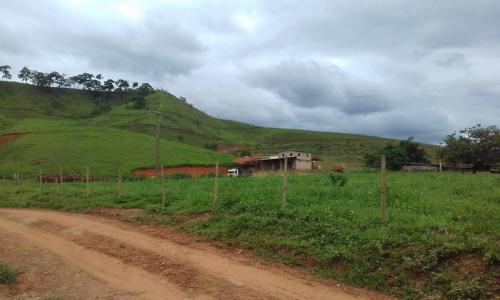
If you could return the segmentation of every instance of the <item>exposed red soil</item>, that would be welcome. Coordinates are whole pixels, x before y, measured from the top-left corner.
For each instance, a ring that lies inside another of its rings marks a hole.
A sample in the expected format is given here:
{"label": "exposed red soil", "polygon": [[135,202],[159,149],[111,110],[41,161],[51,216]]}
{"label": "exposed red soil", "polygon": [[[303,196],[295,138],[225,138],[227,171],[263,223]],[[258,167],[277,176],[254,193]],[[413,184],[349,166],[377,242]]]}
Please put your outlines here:
{"label": "exposed red soil", "polygon": [[[166,175],[179,174],[184,174],[189,175],[193,177],[198,177],[206,175],[215,174],[215,166],[197,167],[190,167],[187,166],[183,167],[165,167],[163,174]],[[139,168],[141,169],[136,169],[132,171],[133,176],[146,177],[155,177],[156,171],[154,168]],[[230,168],[230,167],[219,166],[219,175],[224,176]]]}
{"label": "exposed red soil", "polygon": [[8,134],[0,135],[0,146],[8,144],[25,135],[29,133],[10,133]]}

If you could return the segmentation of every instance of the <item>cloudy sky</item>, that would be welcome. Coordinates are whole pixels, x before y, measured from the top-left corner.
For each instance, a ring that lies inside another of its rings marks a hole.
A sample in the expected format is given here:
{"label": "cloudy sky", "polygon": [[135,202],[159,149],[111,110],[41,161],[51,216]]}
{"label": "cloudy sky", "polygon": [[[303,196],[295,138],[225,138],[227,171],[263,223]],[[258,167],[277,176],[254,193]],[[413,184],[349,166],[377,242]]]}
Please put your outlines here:
{"label": "cloudy sky", "polygon": [[446,134],[478,123],[500,126],[500,1],[496,0],[377,0],[308,0],[238,0],[153,0],[149,1],[129,0],[1,0],[0,5],[0,64],[10,64],[16,73],[23,65],[42,71],[57,71],[70,75],[85,72],[101,73],[107,78],[124,78],[133,81],[147,81],[176,95],[185,97],[198,108],[214,116],[267,126],[366,134],[400,138],[414,136],[421,141],[436,143]]}

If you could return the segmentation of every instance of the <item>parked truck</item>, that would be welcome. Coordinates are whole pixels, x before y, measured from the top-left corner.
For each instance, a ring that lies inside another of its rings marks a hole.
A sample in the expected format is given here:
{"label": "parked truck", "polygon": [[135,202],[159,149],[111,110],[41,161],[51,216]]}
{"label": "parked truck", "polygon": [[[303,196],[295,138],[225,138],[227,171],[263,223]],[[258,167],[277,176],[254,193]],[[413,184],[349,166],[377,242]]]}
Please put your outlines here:
{"label": "parked truck", "polygon": [[227,176],[230,177],[243,177],[250,176],[252,175],[252,171],[249,169],[236,168],[232,168],[227,171]]}

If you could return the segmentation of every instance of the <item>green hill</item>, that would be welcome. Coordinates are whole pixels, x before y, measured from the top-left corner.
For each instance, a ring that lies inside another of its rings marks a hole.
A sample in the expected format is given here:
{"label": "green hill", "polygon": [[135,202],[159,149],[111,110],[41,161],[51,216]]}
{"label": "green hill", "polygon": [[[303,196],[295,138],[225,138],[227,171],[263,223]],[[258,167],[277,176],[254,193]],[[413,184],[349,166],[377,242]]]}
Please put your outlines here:
{"label": "green hill", "polygon": [[0,175],[18,170],[34,175],[40,167],[49,172],[54,172],[61,166],[72,172],[81,173],[88,163],[96,174],[113,174],[119,164],[127,171],[139,167],[151,167],[154,163],[154,139],[156,120],[149,110],[156,103],[160,103],[161,109],[169,117],[161,119],[161,149],[162,165],[211,165],[217,160],[226,165],[231,164],[235,154],[224,154],[212,151],[215,144],[237,145],[254,153],[270,153],[284,149],[298,149],[311,152],[323,158],[325,167],[332,163],[343,164],[350,168],[361,167],[363,155],[386,144],[390,140],[367,136],[288,129],[265,128],[242,123],[214,118],[198,110],[184,100],[165,92],[156,92],[146,97],[146,109],[130,109],[131,93],[117,92],[107,94],[71,89],[48,88],[42,89],[26,84],[11,82],[0,82],[0,133],[27,133],[13,142],[0,146]]}

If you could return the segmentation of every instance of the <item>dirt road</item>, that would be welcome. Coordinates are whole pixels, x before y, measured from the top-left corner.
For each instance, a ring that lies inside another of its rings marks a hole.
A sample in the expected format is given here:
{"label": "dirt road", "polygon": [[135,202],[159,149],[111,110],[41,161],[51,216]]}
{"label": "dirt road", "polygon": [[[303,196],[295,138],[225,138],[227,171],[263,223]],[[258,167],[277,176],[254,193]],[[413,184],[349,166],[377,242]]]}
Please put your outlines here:
{"label": "dirt road", "polygon": [[[160,232],[161,228],[146,231],[137,226],[97,216],[63,213],[54,211],[33,210],[0,209],[0,260],[16,264],[27,274],[36,279],[36,271],[46,281],[43,288],[52,287],[50,291],[42,291],[32,282],[24,282],[24,286],[31,286],[32,290],[20,288],[2,294],[30,297],[37,293],[43,296],[56,294],[65,299],[233,299],[387,299],[383,296],[362,290],[344,287],[314,279],[309,276],[284,267],[264,265],[251,258],[234,255],[201,242],[180,239]],[[81,277],[76,282],[73,277],[77,275]]]}

